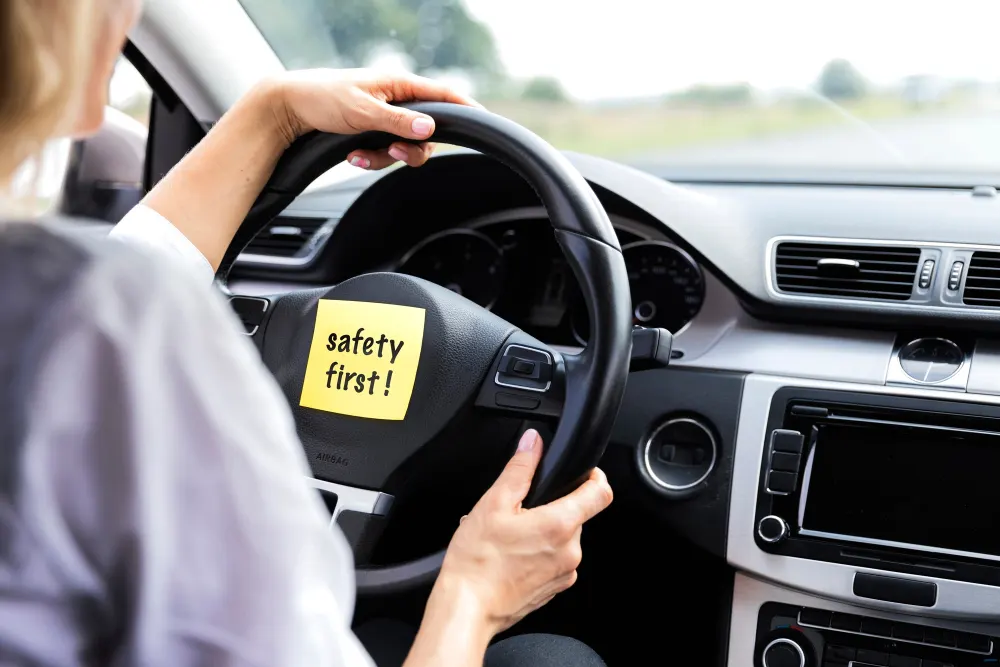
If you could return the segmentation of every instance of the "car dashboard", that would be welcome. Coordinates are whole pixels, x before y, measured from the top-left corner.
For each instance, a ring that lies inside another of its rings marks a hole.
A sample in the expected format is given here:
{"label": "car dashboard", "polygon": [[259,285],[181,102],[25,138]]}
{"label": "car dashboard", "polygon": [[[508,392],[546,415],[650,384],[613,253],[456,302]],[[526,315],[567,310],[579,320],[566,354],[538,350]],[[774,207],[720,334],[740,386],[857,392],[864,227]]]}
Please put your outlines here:
{"label": "car dashboard", "polygon": [[[606,160],[572,153],[568,157],[590,183],[615,227],[628,270],[634,325],[667,329],[675,335],[670,367],[632,373],[606,457],[608,467],[649,511],[704,550],[726,560],[736,572],[726,662],[731,667],[898,665],[905,667],[984,664],[1000,659],[1000,545],[975,535],[1000,531],[981,477],[964,466],[988,466],[1000,447],[1000,200],[992,188],[880,186],[821,182],[674,182]],[[440,156],[421,169],[370,175],[304,194],[243,253],[229,286],[234,294],[259,295],[338,282],[366,272],[399,270],[457,291],[546,343],[572,350],[586,346],[588,318],[538,199],[516,174],[481,154],[459,153]]]}

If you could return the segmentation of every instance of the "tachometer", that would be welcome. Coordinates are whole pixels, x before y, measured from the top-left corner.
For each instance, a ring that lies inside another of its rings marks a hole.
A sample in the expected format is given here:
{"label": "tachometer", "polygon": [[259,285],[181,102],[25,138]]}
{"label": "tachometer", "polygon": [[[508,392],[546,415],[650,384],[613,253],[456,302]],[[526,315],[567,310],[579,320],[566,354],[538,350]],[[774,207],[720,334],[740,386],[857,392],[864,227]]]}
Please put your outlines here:
{"label": "tachometer", "polygon": [[490,238],[477,231],[464,229],[452,229],[429,236],[415,246],[404,255],[396,271],[429,280],[459,294],[484,307],[491,308],[500,294],[503,282],[504,264],[502,252]]}
{"label": "tachometer", "polygon": [[698,264],[684,251],[670,243],[659,241],[640,241],[622,247],[628,274],[632,299],[634,324],[647,327],[660,327],[676,333],[690,321],[700,311],[704,298],[704,280]]}

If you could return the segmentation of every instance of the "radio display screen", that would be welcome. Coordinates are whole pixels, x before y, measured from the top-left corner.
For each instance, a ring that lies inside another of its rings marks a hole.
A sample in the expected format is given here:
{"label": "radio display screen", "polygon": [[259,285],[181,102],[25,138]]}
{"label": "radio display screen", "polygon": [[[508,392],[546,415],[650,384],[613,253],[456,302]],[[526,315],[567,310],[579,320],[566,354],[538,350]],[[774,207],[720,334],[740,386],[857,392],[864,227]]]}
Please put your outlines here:
{"label": "radio display screen", "polygon": [[801,534],[906,548],[910,544],[945,553],[962,552],[1000,557],[1000,435],[943,429],[874,424],[846,425],[820,424],[809,464],[805,474],[800,515]]}

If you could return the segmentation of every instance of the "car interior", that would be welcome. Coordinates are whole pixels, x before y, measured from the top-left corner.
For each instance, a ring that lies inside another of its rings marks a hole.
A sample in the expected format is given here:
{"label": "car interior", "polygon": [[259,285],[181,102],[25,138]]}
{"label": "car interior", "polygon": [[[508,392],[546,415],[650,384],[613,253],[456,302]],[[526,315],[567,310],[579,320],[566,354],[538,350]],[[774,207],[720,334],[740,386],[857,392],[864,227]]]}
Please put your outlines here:
{"label": "car interior", "polygon": [[[509,120],[441,105],[425,107],[455,150],[441,152],[420,168],[354,173],[329,183],[312,183],[360,142],[386,139],[307,136],[288,151],[231,248],[217,282],[293,406],[316,487],[354,549],[359,589],[355,623],[387,617],[417,625],[442,551],[459,521],[496,477],[526,426],[538,427],[557,462],[575,459],[574,467],[543,470],[535,490],[538,500],[563,493],[583,464],[600,464],[616,493],[613,505],[585,527],[579,583],[507,632],[554,632],[580,638],[613,666],[651,663],[740,667],[972,667],[1000,660],[1000,527],[995,518],[1000,490],[1000,202],[994,182],[962,175],[921,176],[894,170],[862,172],[647,169],[591,154],[558,151]],[[284,66],[238,2],[151,2],[123,53],[153,91],[140,192],[151,188],[253,81]],[[412,412],[426,403],[432,417],[380,423],[339,416],[331,427],[298,404],[305,358],[288,350],[311,338],[316,301],[327,295],[419,305],[429,312],[424,349],[457,369],[446,377],[418,376]],[[138,197],[127,176],[107,176],[81,209],[112,224]],[[74,173],[109,173],[99,165],[134,149],[135,141],[120,139],[119,149],[76,154]],[[425,281],[444,288],[395,298],[388,293]],[[474,347],[492,345],[489,357],[472,361]],[[615,363],[629,372],[617,379],[604,372]]]}

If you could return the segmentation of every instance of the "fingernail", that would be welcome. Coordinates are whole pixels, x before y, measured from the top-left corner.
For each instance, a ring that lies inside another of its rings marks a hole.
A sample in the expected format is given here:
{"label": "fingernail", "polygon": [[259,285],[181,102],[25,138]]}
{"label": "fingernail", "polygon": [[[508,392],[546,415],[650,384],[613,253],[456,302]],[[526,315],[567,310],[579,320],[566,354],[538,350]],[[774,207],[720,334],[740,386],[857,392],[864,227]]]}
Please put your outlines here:
{"label": "fingernail", "polygon": [[529,452],[533,450],[537,441],[538,437],[537,431],[533,429],[529,429],[520,438],[517,449],[518,452]]}
{"label": "fingernail", "polygon": [[391,146],[388,151],[389,155],[395,159],[400,161],[404,161],[407,159],[408,155],[406,151],[396,146]]}
{"label": "fingernail", "polygon": [[423,117],[418,117],[413,120],[411,125],[413,133],[421,137],[425,137],[430,135],[433,129],[434,124],[429,118]]}
{"label": "fingernail", "polygon": [[358,156],[354,156],[356,157],[351,158],[350,163],[352,166],[359,167],[365,169],[370,168],[370,162],[368,159]]}

